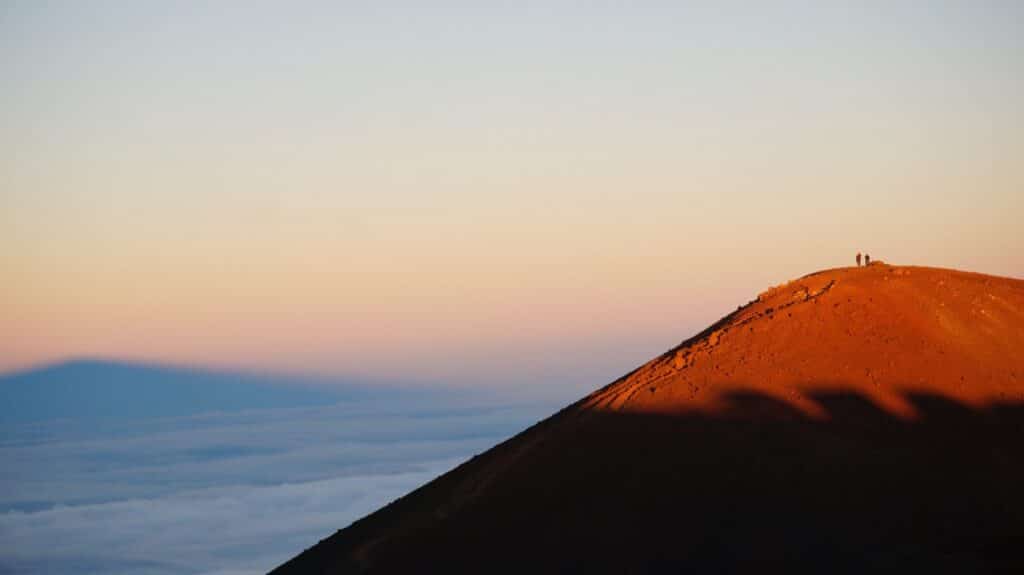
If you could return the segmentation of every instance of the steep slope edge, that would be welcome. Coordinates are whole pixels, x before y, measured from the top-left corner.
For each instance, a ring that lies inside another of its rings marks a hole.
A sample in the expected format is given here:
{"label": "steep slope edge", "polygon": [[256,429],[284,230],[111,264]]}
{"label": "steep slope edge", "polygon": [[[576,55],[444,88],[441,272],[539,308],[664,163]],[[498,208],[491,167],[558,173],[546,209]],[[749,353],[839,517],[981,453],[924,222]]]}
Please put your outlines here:
{"label": "steep slope edge", "polygon": [[335,534],[276,569],[277,573],[444,571],[670,571],[689,570],[744,571],[755,565],[849,572],[913,565],[943,572],[1023,567],[1019,526],[1024,522],[1024,383],[1024,281],[947,270],[882,265],[821,271],[773,288],[699,334],[517,436]]}

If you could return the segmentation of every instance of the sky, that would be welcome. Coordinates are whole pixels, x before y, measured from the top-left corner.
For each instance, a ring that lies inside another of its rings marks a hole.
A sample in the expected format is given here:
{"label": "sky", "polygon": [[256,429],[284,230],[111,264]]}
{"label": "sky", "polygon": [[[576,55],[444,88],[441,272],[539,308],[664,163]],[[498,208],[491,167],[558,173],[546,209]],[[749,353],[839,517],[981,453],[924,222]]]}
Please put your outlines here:
{"label": "sky", "polygon": [[691,335],[769,287],[819,269],[852,264],[857,250],[894,263],[939,266],[1024,278],[1024,40],[1021,2],[514,2],[48,2],[0,1],[0,367],[1,372],[82,356],[529,390],[554,386],[596,388]]}

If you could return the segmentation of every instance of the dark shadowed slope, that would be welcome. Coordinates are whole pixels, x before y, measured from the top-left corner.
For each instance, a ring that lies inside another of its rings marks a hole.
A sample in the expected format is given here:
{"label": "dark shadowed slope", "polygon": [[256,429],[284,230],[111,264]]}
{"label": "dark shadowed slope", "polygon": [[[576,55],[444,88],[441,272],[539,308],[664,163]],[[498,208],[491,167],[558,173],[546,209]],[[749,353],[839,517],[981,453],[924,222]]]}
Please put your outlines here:
{"label": "dark shadowed slope", "polygon": [[758,568],[857,573],[926,567],[933,572],[1024,572],[1024,293],[1023,281],[945,270],[874,265],[869,268],[823,271],[772,289],[702,333],[552,417],[317,544],[278,569],[278,573],[411,572],[746,572]]}

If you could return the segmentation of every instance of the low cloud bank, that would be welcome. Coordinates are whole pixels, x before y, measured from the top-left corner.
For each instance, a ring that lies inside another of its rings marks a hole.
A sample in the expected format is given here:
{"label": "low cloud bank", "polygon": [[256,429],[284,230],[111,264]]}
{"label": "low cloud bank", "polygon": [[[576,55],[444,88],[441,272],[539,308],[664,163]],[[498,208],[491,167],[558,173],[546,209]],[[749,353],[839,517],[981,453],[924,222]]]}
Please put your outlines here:
{"label": "low cloud bank", "polygon": [[416,487],[551,413],[550,405],[433,405],[365,402],[321,408],[269,410],[139,422],[100,429],[62,425],[3,427],[0,455],[0,572],[184,574],[189,573],[262,573],[347,524]]}

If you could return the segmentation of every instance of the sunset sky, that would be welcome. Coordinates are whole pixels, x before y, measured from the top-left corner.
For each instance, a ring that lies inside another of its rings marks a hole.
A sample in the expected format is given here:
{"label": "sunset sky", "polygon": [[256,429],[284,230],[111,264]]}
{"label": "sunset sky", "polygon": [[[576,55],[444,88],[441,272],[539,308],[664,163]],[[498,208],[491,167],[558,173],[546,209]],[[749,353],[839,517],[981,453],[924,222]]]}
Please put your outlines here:
{"label": "sunset sky", "polygon": [[556,2],[2,2],[0,13],[0,372],[83,356],[473,386],[600,386],[699,330],[771,286],[819,269],[851,264],[858,249],[892,263],[940,266],[1024,278],[1024,2]]}

